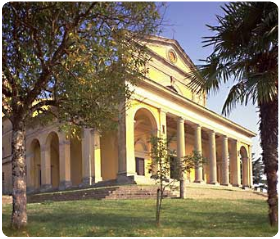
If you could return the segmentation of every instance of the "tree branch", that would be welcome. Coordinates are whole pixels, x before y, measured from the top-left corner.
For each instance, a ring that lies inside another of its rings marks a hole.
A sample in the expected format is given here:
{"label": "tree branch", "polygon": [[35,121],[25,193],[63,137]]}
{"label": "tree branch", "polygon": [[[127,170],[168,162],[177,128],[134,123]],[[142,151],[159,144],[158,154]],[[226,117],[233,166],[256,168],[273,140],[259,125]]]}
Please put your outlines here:
{"label": "tree branch", "polygon": [[41,101],[29,108],[30,111],[33,112],[45,106],[58,106],[58,102],[54,100],[43,100]]}

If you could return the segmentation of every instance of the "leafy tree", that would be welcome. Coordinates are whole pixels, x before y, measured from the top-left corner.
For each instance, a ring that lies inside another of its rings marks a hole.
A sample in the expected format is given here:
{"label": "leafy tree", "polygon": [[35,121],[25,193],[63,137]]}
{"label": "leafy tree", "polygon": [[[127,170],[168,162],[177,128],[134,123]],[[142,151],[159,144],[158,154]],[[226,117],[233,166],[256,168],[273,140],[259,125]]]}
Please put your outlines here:
{"label": "leafy tree", "polygon": [[55,119],[64,125],[64,129],[70,131],[76,126],[93,127],[101,130],[107,125],[117,119],[120,102],[131,95],[128,84],[134,84],[145,72],[145,63],[147,59],[145,52],[145,47],[139,44],[142,36],[149,34],[156,33],[160,22],[158,6],[153,3],[105,2],[67,2],[11,2],[4,5],[2,11],[2,64],[2,111],[11,122],[13,127],[12,147],[13,208],[11,221],[13,227],[20,228],[27,225],[26,200],[25,163],[24,153],[25,129],[27,125],[33,125],[37,119],[41,124]]}
{"label": "leafy tree", "polygon": [[[180,164],[179,162],[178,167],[177,171],[178,171],[180,175],[183,175],[186,173],[190,174],[192,170],[202,166],[207,163],[207,159],[204,157],[202,155],[199,151],[193,150],[191,154],[187,155],[182,158]],[[186,180],[180,180],[180,198],[186,198]],[[183,178],[182,176],[180,177]]]}
{"label": "leafy tree", "polygon": [[170,140],[164,138],[160,136],[159,137],[155,136],[151,136],[150,139],[151,146],[151,150],[150,155],[152,160],[150,166],[152,171],[154,175],[152,177],[156,180],[158,181],[159,187],[157,190],[157,194],[156,215],[156,225],[160,227],[160,217],[162,202],[164,196],[164,192],[167,186],[170,186],[170,183],[168,183],[169,179],[171,164],[172,160],[174,157],[174,152],[170,150],[168,146],[170,141]]}
{"label": "leafy tree", "polygon": [[204,62],[205,64],[199,67],[199,71],[193,70],[191,87],[195,90],[218,91],[221,84],[233,79],[234,83],[230,90],[224,105],[222,112],[227,115],[238,103],[246,104],[251,101],[259,107],[261,145],[263,150],[262,157],[264,164],[264,170],[267,178],[268,186],[268,199],[270,224],[273,226],[278,226],[278,205],[277,182],[278,160],[277,156],[278,140],[278,10],[277,5],[271,2],[236,2],[227,4],[222,8],[225,14],[224,16],[217,16],[218,26],[208,26],[215,34],[214,36],[206,37],[204,42],[206,46],[213,46],[213,51]]}
{"label": "leafy tree", "polygon": [[253,184],[259,184],[263,182],[264,168],[264,167],[261,157],[257,158],[259,159],[254,159],[254,154],[252,154],[252,164],[253,168],[252,166],[253,174]]}
{"label": "leafy tree", "polygon": [[[159,136],[151,136],[150,140],[151,146],[151,159],[152,161],[150,165],[151,171],[154,172],[153,178],[158,181],[159,187],[157,190],[156,218],[156,225],[160,227],[160,215],[161,211],[162,201],[166,187],[172,187],[175,180],[180,181],[180,198],[186,198],[186,181],[183,176],[186,172],[190,173],[195,167],[205,164],[207,160],[201,154],[201,153],[195,150],[189,155],[185,156],[179,160],[176,158],[174,150],[169,150],[169,144],[172,139],[166,139]],[[172,181],[169,180],[171,171],[172,173]]]}

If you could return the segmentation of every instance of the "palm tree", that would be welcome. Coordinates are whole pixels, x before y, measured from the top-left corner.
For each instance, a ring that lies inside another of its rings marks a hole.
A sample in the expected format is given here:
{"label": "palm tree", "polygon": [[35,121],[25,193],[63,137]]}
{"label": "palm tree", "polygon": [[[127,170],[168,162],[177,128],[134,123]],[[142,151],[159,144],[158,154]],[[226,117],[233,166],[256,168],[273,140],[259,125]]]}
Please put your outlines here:
{"label": "palm tree", "polygon": [[222,113],[226,115],[239,103],[246,105],[249,101],[258,106],[259,110],[260,124],[259,128],[261,137],[262,156],[268,185],[268,199],[270,224],[274,226],[278,225],[278,205],[277,182],[278,159],[277,155],[278,139],[278,10],[276,5],[271,2],[236,2],[225,4],[222,8],[225,14],[224,16],[217,16],[218,26],[211,26],[207,25],[216,35],[204,38],[204,42],[205,46],[213,46],[213,51],[205,61],[203,65],[198,67],[199,71],[193,71],[191,87],[195,90],[215,91],[219,90],[220,85],[228,81],[234,81],[223,107]]}

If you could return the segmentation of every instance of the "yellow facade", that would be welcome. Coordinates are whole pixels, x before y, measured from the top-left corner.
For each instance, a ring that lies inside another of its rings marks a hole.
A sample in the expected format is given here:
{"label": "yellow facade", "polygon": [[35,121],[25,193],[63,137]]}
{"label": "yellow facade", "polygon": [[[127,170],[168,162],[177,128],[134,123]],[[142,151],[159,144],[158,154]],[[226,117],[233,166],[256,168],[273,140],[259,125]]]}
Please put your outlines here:
{"label": "yellow facade", "polygon": [[[75,139],[67,139],[64,134],[58,131],[58,126],[55,122],[47,127],[38,127],[34,129],[27,129],[26,146],[27,186],[29,191],[41,191],[56,188],[62,190],[69,187],[89,186],[94,184],[127,183],[152,184],[149,152],[151,150],[149,141],[150,135],[161,135],[171,138],[170,148],[176,152],[178,157],[182,154],[191,154],[194,149],[202,152],[203,156],[207,158],[209,163],[193,170],[186,176],[189,182],[217,184],[240,186],[252,186],[251,138],[255,136],[254,133],[211,111],[206,108],[206,95],[192,92],[188,86],[189,80],[187,74],[194,65],[180,46],[177,41],[158,37],[151,37],[142,42],[148,47],[152,58],[148,65],[147,79],[141,81],[135,86],[131,86],[134,91],[132,98],[125,103],[127,110],[120,115],[118,131],[105,132],[101,135],[93,129],[83,129],[81,136]],[[3,192],[11,193],[11,124],[3,117],[2,153],[3,163]]]}

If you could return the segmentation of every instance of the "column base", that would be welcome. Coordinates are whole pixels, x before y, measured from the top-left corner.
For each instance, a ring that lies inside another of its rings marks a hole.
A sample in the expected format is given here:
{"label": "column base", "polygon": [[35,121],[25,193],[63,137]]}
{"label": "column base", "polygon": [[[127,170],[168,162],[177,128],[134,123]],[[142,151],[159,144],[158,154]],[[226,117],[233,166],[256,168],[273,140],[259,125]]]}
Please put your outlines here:
{"label": "column base", "polygon": [[233,187],[241,187],[243,185],[239,184],[232,184]]}
{"label": "column base", "polygon": [[44,184],[46,185],[41,185],[40,191],[42,192],[46,192],[52,190],[52,185],[50,184]]}
{"label": "column base", "polygon": [[211,182],[208,184],[215,185],[219,186],[220,184],[217,182]]}
{"label": "column base", "polygon": [[103,181],[102,177],[97,177],[93,176],[92,179],[92,184],[93,184]]}
{"label": "column base", "polygon": [[222,183],[219,185],[224,186],[232,187],[233,186],[229,183]]}
{"label": "column base", "polygon": [[242,189],[247,190],[251,189],[250,188],[248,185],[244,185],[243,187],[242,185]]}
{"label": "column base", "polygon": [[126,173],[119,173],[117,176],[117,183],[122,184],[134,184],[135,182],[135,178],[134,176],[136,175],[129,175]]}
{"label": "column base", "polygon": [[59,185],[59,190],[64,190],[71,187],[72,186],[72,182],[70,181],[61,181]]}
{"label": "column base", "polygon": [[93,183],[93,178],[91,177],[84,177],[82,180],[82,184],[81,182],[80,187],[88,187],[92,185]]}
{"label": "column base", "polygon": [[201,184],[206,184],[205,181],[201,180],[195,180],[194,183]]}
{"label": "column base", "polygon": [[35,190],[35,188],[33,187],[28,186],[26,189],[26,193],[29,194],[34,192]]}

